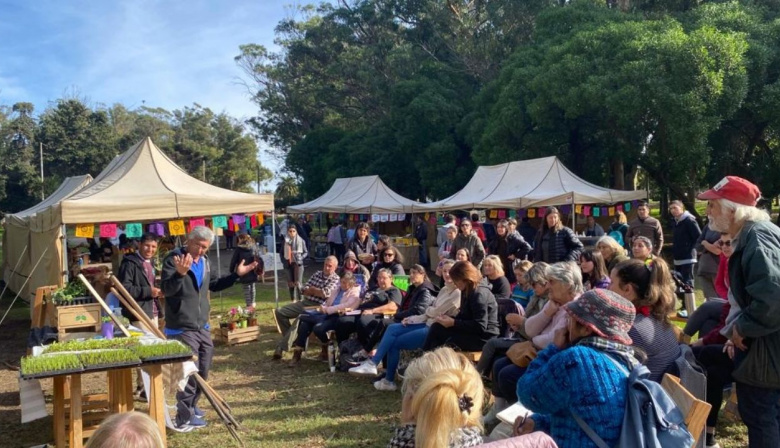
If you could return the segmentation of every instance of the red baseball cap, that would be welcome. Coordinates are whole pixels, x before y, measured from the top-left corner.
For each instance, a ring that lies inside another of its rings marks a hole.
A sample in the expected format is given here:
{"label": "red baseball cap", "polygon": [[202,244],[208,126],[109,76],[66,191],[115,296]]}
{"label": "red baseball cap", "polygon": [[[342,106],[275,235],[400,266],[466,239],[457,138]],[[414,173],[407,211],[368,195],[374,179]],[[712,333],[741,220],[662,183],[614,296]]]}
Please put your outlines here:
{"label": "red baseball cap", "polygon": [[742,205],[756,206],[758,199],[762,196],[759,188],[754,184],[742,178],[735,176],[726,176],[711,189],[704,192],[698,195],[698,199],[706,200],[719,199],[726,199]]}

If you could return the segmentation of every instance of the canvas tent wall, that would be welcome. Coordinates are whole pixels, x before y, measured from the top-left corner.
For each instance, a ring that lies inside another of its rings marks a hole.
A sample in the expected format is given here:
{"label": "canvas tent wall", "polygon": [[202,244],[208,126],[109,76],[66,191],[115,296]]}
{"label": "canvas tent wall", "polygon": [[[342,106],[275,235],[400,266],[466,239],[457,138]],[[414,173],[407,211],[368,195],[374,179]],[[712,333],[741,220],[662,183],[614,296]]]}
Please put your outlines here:
{"label": "canvas tent wall", "polygon": [[480,166],[464,188],[446,199],[414,207],[414,212],[503,208],[514,209],[571,204],[609,204],[647,198],[646,191],[627,191],[610,189],[598,186],[581,179],[565,167],[555,156],[518,161],[492,166]]}
{"label": "canvas tent wall", "polygon": [[414,207],[423,205],[423,204],[404,197],[392,190],[377,176],[367,176],[336,179],[330,189],[323,195],[307,203],[287,207],[287,213],[314,213],[318,212],[333,213],[366,214],[411,213]]}
{"label": "canvas tent wall", "polygon": [[[6,216],[3,237],[3,278],[13,292],[18,292],[25,300],[38,286],[58,284],[61,277],[62,243],[61,223],[59,217],[60,203],[90,183],[93,179],[89,174],[66,178],[58,188],[42,202],[24,211]],[[39,266],[30,274],[37,262]],[[30,280],[24,285],[29,276]]]}

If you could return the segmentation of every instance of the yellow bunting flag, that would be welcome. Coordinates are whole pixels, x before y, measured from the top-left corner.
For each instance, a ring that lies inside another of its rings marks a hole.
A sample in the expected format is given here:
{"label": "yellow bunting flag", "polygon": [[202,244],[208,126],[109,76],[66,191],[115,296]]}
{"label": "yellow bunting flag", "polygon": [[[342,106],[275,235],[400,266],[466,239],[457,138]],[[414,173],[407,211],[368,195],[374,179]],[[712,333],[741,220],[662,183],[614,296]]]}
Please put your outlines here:
{"label": "yellow bunting flag", "polygon": [[262,213],[258,213],[260,214],[257,214],[257,218],[258,226],[262,226],[264,223],[264,216]]}
{"label": "yellow bunting flag", "polygon": [[575,205],[575,213],[580,214],[582,214],[582,205]]}
{"label": "yellow bunting flag", "polygon": [[498,211],[496,210],[490,210],[489,215],[490,218],[493,219],[497,218]]}
{"label": "yellow bunting flag", "polygon": [[75,231],[75,236],[81,238],[94,238],[94,224],[77,224]]}
{"label": "yellow bunting flag", "polygon": [[169,227],[169,232],[171,236],[176,236],[185,235],[186,231],[185,230],[185,225],[183,220],[176,220],[172,221],[169,221],[168,225]]}
{"label": "yellow bunting flag", "polygon": [[610,216],[614,216],[615,214],[615,207],[610,207],[608,210],[608,215]]}
{"label": "yellow bunting flag", "polygon": [[527,214],[529,218],[535,218],[536,216],[536,209],[532,208],[529,209]]}

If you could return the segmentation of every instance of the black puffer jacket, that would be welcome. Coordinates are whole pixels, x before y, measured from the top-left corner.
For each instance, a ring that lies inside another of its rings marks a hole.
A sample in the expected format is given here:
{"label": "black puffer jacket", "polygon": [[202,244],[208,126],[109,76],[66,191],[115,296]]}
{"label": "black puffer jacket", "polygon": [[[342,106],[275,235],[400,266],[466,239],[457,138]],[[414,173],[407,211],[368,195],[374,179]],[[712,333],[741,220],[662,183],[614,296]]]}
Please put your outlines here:
{"label": "black puffer jacket", "polygon": [[415,315],[422,315],[434,300],[433,292],[435,288],[427,278],[420,286],[410,285],[406,296],[403,300],[399,309],[394,316],[395,322],[401,322],[404,318]]}
{"label": "black puffer jacket", "polygon": [[[557,232],[547,229],[540,230],[536,237],[534,261],[543,261],[550,264],[561,261],[577,261],[584,247],[571,229],[564,226]],[[545,260],[543,243],[548,245],[548,255]]]}

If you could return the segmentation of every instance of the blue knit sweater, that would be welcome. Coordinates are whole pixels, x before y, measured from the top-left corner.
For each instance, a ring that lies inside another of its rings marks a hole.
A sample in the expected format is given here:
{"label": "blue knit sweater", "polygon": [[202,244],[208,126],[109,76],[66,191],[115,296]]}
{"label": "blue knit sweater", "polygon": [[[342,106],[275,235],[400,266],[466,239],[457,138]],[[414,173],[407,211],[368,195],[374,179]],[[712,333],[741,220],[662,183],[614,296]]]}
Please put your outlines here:
{"label": "blue knit sweater", "polygon": [[619,438],[626,404],[627,390],[627,378],[604,353],[589,347],[575,346],[562,350],[552,344],[539,353],[526,372],[519,380],[517,386],[518,399],[529,409],[535,412],[532,416],[535,423],[535,430],[540,430],[550,435],[560,448],[597,447],[581,429],[572,416],[570,410],[574,410],[609,446],[614,446]]}

